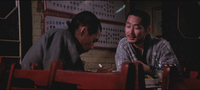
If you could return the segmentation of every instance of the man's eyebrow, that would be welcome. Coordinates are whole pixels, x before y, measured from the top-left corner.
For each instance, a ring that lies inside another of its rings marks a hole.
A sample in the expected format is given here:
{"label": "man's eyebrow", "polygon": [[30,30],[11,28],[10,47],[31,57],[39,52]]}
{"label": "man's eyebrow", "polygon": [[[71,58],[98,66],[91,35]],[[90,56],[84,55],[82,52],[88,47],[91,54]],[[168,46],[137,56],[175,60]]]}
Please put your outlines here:
{"label": "man's eyebrow", "polygon": [[134,26],[140,26],[142,24],[134,24]]}
{"label": "man's eyebrow", "polygon": [[96,39],[92,42],[96,42],[100,39]]}
{"label": "man's eyebrow", "polygon": [[130,22],[126,22],[126,24],[132,24]]}
{"label": "man's eyebrow", "polygon": [[136,26],[140,26],[142,24],[133,24],[129,22],[126,22],[126,24],[130,24]]}

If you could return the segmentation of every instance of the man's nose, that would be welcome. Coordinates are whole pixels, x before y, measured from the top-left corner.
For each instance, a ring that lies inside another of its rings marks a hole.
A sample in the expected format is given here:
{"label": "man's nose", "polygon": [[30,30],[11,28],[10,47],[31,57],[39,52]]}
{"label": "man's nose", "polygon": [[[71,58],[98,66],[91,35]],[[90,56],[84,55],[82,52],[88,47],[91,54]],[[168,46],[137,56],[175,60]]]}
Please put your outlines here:
{"label": "man's nose", "polygon": [[134,28],[130,28],[130,33],[133,34],[134,34]]}
{"label": "man's nose", "polygon": [[94,42],[91,47],[91,49],[94,49]]}

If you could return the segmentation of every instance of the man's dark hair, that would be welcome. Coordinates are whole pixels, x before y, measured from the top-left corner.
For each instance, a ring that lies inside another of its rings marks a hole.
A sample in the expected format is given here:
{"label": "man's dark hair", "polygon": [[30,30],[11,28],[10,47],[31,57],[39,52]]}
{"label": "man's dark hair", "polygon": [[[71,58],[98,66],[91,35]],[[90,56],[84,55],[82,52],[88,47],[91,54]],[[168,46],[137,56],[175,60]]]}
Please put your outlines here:
{"label": "man's dark hair", "polygon": [[140,17],[142,19],[141,22],[142,26],[144,26],[144,29],[147,30],[147,28],[150,24],[150,17],[148,13],[144,11],[140,10],[134,10],[130,12],[129,12],[126,18],[127,21],[129,15],[132,15]]}
{"label": "man's dark hair", "polygon": [[88,27],[89,35],[96,34],[98,31],[99,28],[101,32],[102,30],[101,24],[98,18],[92,13],[88,11],[84,11],[82,12],[81,12],[76,15],[75,15],[70,24],[68,22],[68,26],[70,31],[73,35],[75,35],[75,31],[78,27],[79,28],[80,25],[85,26],[87,26]]}

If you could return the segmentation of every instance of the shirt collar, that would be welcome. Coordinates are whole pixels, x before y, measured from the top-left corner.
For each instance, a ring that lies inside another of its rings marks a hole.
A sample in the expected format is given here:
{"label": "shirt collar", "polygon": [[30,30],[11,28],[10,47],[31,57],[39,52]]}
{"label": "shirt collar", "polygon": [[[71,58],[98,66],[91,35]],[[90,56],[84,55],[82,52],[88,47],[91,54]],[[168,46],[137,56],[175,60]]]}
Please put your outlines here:
{"label": "shirt collar", "polygon": [[84,48],[82,46],[76,37],[74,35],[74,39],[76,46],[77,50],[79,54],[79,55],[85,52]]}

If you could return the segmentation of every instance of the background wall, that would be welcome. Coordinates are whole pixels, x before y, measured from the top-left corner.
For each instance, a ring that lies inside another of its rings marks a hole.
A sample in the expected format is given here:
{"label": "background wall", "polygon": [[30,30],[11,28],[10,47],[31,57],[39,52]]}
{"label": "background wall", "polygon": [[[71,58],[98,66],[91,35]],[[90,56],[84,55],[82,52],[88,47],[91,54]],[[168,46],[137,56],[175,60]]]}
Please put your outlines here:
{"label": "background wall", "polygon": [[[130,3],[130,10],[138,9],[146,11],[148,14],[149,12],[149,14],[151,18],[150,26],[152,27],[152,8],[162,6],[162,1],[157,0],[159,1],[150,0],[152,1],[143,0],[139,1],[140,0],[131,0]],[[153,32],[154,32],[152,29],[150,33],[153,35],[154,35]]]}
{"label": "background wall", "polygon": [[[85,60],[85,70],[88,71],[95,71],[99,68],[98,65],[100,63],[104,66],[108,68],[112,68],[115,69],[115,62],[114,60],[115,50],[103,49],[93,49],[95,50],[90,50],[90,51],[81,55],[81,58],[84,62]],[[33,33],[32,31],[33,35],[33,44],[43,33],[43,21],[42,14],[51,14],[55,15],[64,16],[71,17],[65,14],[49,11],[44,11],[43,9],[44,5],[43,7],[43,2],[38,0],[39,1],[35,0],[30,1],[32,2],[32,11]]]}
{"label": "background wall", "polygon": [[[200,21],[199,13],[200,7],[199,0],[198,3],[194,0],[195,1],[173,1],[173,3],[170,1],[163,1],[162,4],[162,17],[164,17],[162,20],[163,34],[163,38],[167,39],[170,43],[178,59],[180,64],[181,64],[182,68],[186,67],[189,71],[200,71],[200,64],[199,66],[200,60],[200,54],[199,56],[200,50],[200,40],[197,35],[199,34],[200,37],[199,21]],[[187,34],[182,35],[183,32],[187,32]],[[183,37],[185,36],[192,36],[190,37]],[[181,13],[184,11],[184,14]],[[177,8],[180,7],[179,9]],[[177,20],[179,19],[180,21]]]}
{"label": "background wall", "polygon": [[[116,69],[115,62],[115,57],[114,59],[115,53],[115,49],[93,49],[95,50],[90,50],[90,51],[81,55],[81,58],[84,62],[85,60],[85,70],[88,71],[95,71],[99,68],[98,65],[100,63],[104,66],[108,68],[111,68]],[[52,14],[62,16],[66,16],[71,17],[65,14],[49,11],[44,11],[44,9],[43,2],[40,0],[32,0],[32,16],[33,38],[33,43],[42,35],[43,31],[43,23],[42,14]],[[133,1],[125,0],[127,5],[126,10],[126,15],[129,10],[138,9],[140,9],[148,12],[150,15],[151,16],[152,11],[151,11],[153,6],[154,7],[161,6],[161,1]]]}

